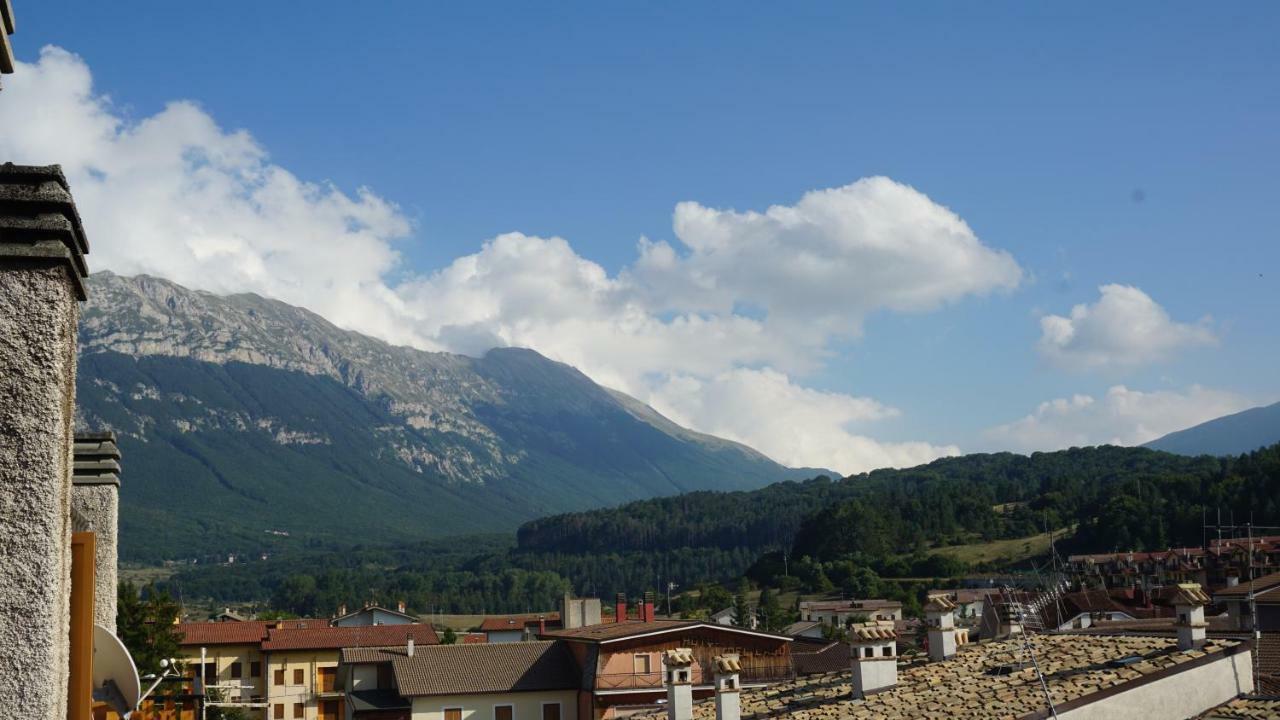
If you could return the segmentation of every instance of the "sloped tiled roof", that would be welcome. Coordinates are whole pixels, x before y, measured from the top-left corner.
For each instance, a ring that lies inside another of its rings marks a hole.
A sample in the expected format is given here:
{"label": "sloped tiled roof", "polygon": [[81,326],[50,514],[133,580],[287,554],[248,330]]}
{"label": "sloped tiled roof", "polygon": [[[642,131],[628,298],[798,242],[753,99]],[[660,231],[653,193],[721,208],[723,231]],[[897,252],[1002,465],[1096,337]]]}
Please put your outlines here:
{"label": "sloped tiled roof", "polygon": [[852,653],[850,645],[844,642],[832,641],[813,651],[809,652],[803,652],[798,648],[793,648],[792,656],[795,669],[798,675],[809,675],[844,671],[850,669],[852,658]]}
{"label": "sloped tiled roof", "polygon": [[340,627],[323,626],[319,627],[272,629],[262,645],[262,650],[269,651],[315,649],[336,649],[353,647],[404,645],[411,636],[417,645],[436,645],[439,641],[433,627],[425,624],[406,624],[399,625]]}
{"label": "sloped tiled roof", "polygon": [[372,614],[376,612],[380,612],[400,617],[415,622],[419,619],[412,615],[378,605],[370,605],[360,609],[337,617],[332,620],[330,624],[337,624],[345,619],[356,617],[363,614]]}
{"label": "sloped tiled roof", "polygon": [[510,630],[522,630],[527,626],[537,627],[540,621],[545,621],[548,627],[560,625],[560,617],[558,612],[551,613],[509,616],[503,617],[488,617],[483,620],[478,629],[482,632],[488,632]]}
{"label": "sloped tiled roof", "polygon": [[577,689],[580,685],[581,673],[568,647],[562,641],[537,641],[531,642],[434,646],[417,649],[414,656],[397,658],[393,662],[395,679],[401,695],[407,697],[436,695],[542,691],[546,690]]}
{"label": "sloped tiled roof", "polygon": [[407,650],[405,646],[387,646],[385,647],[346,647],[341,650],[341,662],[345,664],[354,664],[390,662],[400,657],[406,657]]}
{"label": "sloped tiled roof", "polygon": [[[1022,717],[1045,709],[1044,692],[1034,669],[1019,662],[1024,655],[1020,639],[962,646],[952,659],[915,666],[899,671],[899,685],[864,699],[851,700],[850,672],[846,671],[803,677],[792,682],[740,693],[742,720],[786,718],[793,720],[863,719],[910,720],[921,718],[946,718],[950,720],[978,720]],[[1173,639],[1136,636],[1092,636],[1043,634],[1034,636],[1035,652],[1042,667],[1056,668],[1044,677],[1057,705],[1088,701],[1091,695],[1123,683],[1179,671],[1216,654],[1235,652],[1242,643],[1211,638],[1202,650],[1179,652]],[[694,720],[711,720],[716,716],[713,701],[695,703]],[[1111,667],[1108,662],[1138,655],[1143,660],[1120,667]],[[646,713],[632,717],[658,718],[662,713]]]}
{"label": "sloped tiled roof", "polygon": [[310,625],[326,627],[325,621],[321,620],[296,619],[281,621],[237,621],[215,622],[196,622],[180,623],[177,628],[181,646],[217,645],[224,644],[256,644],[267,638],[270,626],[277,623],[285,627],[303,627]]}
{"label": "sloped tiled roof", "polygon": [[1247,597],[1250,592],[1258,592],[1280,586],[1280,572],[1265,575],[1251,580],[1241,580],[1237,586],[1216,590],[1213,594],[1214,600],[1231,599],[1241,599]]}
{"label": "sloped tiled roof", "polygon": [[552,630],[542,633],[541,637],[548,639],[563,639],[581,642],[610,642],[653,634],[679,630],[699,629],[710,632],[741,634],[790,641],[790,637],[767,632],[695,620],[655,620],[646,622],[636,620],[617,623],[605,623],[572,629]]}
{"label": "sloped tiled roof", "polygon": [[1214,708],[1200,716],[1204,720],[1275,720],[1280,719],[1280,698],[1236,698],[1224,704]]}

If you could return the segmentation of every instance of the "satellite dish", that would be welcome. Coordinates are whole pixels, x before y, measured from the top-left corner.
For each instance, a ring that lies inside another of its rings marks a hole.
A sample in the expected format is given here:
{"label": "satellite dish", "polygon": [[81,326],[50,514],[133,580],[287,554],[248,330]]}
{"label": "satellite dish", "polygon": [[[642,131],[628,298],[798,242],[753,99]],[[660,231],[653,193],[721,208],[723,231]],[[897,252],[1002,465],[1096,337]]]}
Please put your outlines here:
{"label": "satellite dish", "polygon": [[92,678],[94,699],[108,703],[119,714],[126,718],[140,703],[141,685],[135,664],[126,647],[111,631],[95,623]]}

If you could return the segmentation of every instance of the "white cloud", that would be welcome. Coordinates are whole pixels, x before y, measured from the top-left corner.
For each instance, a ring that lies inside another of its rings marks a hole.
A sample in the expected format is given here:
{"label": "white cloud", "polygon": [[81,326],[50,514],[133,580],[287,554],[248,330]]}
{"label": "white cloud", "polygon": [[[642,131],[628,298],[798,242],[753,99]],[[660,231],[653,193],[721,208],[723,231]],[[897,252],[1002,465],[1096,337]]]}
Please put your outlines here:
{"label": "white cloud", "polygon": [[213,292],[255,292],[310,308],[341,326],[423,349],[477,353],[496,345],[524,345],[580,368],[596,380],[655,404],[693,427],[744,441],[788,463],[830,467],[845,472],[921,462],[956,450],[919,443],[881,443],[867,436],[874,421],[894,415],[873,400],[803,388],[792,377],[822,367],[834,338],[857,335],[866,316],[877,311],[924,312],[963,298],[1016,287],[1023,273],[1011,256],[983,244],[959,216],[910,187],[886,178],[868,178],[840,188],[808,192],[793,206],[772,206],[762,213],[711,209],[692,202],[678,204],[674,214],[675,244],[642,240],[635,264],[613,276],[562,240],[511,233],[488,240],[481,249],[427,275],[403,269],[395,244],[411,233],[411,222],[396,206],[364,188],[350,195],[326,183],[305,182],[274,163],[247,132],[227,132],[193,102],[174,102],[153,116],[132,121],[92,88],[91,72],[81,59],[59,48],[45,48],[36,64],[23,64],[0,100],[0,157],[26,163],[62,163],[91,235],[91,267],[129,274],[150,273]]}
{"label": "white cloud", "polygon": [[1235,393],[1193,385],[1183,391],[1166,390],[1142,392],[1116,384],[1101,399],[1082,394],[1041,403],[1034,412],[1015,422],[991,428],[985,434],[994,449],[1020,451],[1049,451],[1068,447],[1108,444],[1131,446],[1143,444],[1166,434],[1251,407],[1255,404]]}
{"label": "white cloud", "polygon": [[1042,333],[1038,348],[1043,357],[1063,368],[1078,370],[1140,366],[1163,360],[1176,350],[1215,343],[1216,339],[1207,320],[1194,324],[1174,322],[1165,310],[1142,290],[1132,286],[1110,284],[1099,287],[1100,299],[1092,305],[1080,304],[1073,307],[1069,316],[1047,315],[1040,320]]}
{"label": "white cloud", "polygon": [[724,438],[745,442],[785,464],[796,466],[811,464],[812,458],[828,458],[829,467],[839,469],[914,466],[943,456],[960,454],[956,446],[936,446],[921,442],[885,443],[851,432],[851,426],[899,416],[899,412],[872,399],[818,391],[794,385],[784,374],[771,370],[734,369],[704,380],[683,376],[670,377],[650,395],[654,407],[675,421]]}

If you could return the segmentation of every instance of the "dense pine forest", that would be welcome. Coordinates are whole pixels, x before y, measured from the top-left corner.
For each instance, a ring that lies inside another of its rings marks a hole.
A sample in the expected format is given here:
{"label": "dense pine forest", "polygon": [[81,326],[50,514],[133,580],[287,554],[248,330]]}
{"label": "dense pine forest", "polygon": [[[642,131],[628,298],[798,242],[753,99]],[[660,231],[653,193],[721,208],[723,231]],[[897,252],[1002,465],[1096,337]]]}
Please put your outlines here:
{"label": "dense pine forest", "polygon": [[[611,509],[552,516],[524,524],[516,538],[489,536],[390,547],[314,548],[260,562],[188,569],[171,577],[168,588],[180,595],[226,601],[263,600],[277,610],[307,615],[331,613],[338,605],[370,600],[406,599],[419,612],[514,612],[551,608],[565,590],[607,596],[665,588],[667,581],[702,590],[701,601],[684,599],[685,608],[740,587],[744,577],[756,586],[787,590],[899,596],[910,602],[924,583],[979,569],[928,550],[951,545],[1026,537],[1047,528],[1070,529],[1064,550],[1152,549],[1201,543],[1203,514],[1219,510],[1273,525],[1280,520],[1280,444],[1235,458],[1185,457],[1140,448],[1096,447],[1022,456],[1008,453],[967,455],[905,470],[882,470],[838,480],[827,478],[780,483],[753,492],[703,492],[631,503]],[[918,583],[889,582],[895,578],[916,578]]]}

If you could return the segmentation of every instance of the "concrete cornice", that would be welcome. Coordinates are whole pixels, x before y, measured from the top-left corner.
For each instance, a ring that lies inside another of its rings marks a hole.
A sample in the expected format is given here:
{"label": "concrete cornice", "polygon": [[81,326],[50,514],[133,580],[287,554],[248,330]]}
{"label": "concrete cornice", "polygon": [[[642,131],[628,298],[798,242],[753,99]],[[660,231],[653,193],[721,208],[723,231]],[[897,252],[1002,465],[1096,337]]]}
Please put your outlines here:
{"label": "concrete cornice", "polygon": [[6,163],[0,166],[0,258],[8,258],[65,263],[80,300],[86,300],[84,281],[89,272],[84,257],[89,251],[86,235],[67,182],[60,166],[25,166]]}

